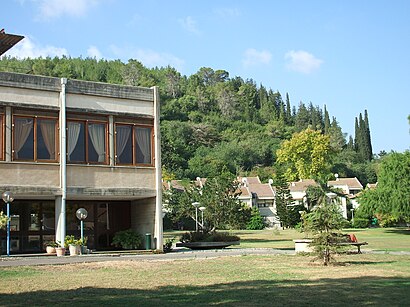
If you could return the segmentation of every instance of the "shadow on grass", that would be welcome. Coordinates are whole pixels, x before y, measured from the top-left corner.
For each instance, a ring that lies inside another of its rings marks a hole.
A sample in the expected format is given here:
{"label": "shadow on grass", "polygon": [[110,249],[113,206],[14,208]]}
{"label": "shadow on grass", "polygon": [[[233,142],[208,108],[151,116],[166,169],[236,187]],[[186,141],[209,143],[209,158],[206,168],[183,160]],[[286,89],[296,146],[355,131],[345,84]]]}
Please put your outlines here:
{"label": "shadow on grass", "polygon": [[[365,305],[378,306],[404,306],[408,304],[410,297],[409,287],[410,282],[409,278],[386,278],[369,276],[371,277],[345,278],[326,278],[315,280],[286,279],[282,280],[262,280],[244,281],[211,285],[189,286],[166,286],[148,290],[140,289],[110,288],[101,288],[87,287],[70,290],[23,292],[16,294],[1,294],[1,306],[25,306],[29,301],[31,306],[47,306],[51,304],[61,306],[156,306],[160,305],[171,306],[207,306],[211,305],[234,306],[310,306],[361,306]],[[137,288],[139,285],[129,285]]]}
{"label": "shadow on grass", "polygon": [[407,235],[410,235],[410,228],[400,228],[396,229],[388,229],[384,232],[388,233],[401,234]]}

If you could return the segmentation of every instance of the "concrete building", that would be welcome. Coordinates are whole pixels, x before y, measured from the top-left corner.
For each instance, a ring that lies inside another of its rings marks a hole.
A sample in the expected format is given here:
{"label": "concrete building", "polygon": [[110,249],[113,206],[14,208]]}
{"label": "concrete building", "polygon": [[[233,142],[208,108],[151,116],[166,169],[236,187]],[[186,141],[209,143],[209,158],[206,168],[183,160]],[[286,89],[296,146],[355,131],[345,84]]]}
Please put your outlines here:
{"label": "concrete building", "polygon": [[[44,242],[51,240],[62,241],[67,233],[79,236],[79,222],[74,214],[81,206],[89,212],[85,223],[85,234],[88,238],[88,247],[99,250],[110,249],[113,236],[118,231],[131,228],[143,235],[152,233],[152,248],[162,249],[162,195],[159,123],[159,94],[157,88],[143,88],[12,73],[0,72],[0,192],[11,191],[15,199],[11,206],[11,253],[37,252],[42,250]],[[2,246],[5,247],[5,232],[1,231]]]}

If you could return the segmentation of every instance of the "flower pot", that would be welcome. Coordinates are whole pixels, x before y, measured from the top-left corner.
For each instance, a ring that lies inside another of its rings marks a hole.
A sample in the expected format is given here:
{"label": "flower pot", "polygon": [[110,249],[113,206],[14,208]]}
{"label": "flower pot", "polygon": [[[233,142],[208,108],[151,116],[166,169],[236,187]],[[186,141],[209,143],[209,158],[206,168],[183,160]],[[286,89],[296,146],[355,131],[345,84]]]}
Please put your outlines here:
{"label": "flower pot", "polygon": [[56,249],[56,253],[58,257],[63,256],[65,255],[66,249],[63,247],[57,247]]}
{"label": "flower pot", "polygon": [[70,244],[69,247],[70,256],[72,256],[79,255],[80,253],[80,247],[81,246],[77,245]]}
{"label": "flower pot", "polygon": [[56,248],[52,246],[46,246],[46,253],[49,254],[55,254],[56,252]]}

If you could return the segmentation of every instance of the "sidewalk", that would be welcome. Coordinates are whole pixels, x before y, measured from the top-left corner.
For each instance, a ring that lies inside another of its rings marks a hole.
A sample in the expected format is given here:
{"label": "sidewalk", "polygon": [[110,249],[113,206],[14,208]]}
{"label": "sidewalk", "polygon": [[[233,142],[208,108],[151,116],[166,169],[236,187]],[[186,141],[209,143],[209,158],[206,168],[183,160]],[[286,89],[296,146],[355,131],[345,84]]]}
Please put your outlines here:
{"label": "sidewalk", "polygon": [[172,252],[161,254],[156,254],[148,252],[131,254],[132,253],[95,253],[77,256],[68,256],[58,257],[54,255],[41,254],[21,255],[13,255],[9,257],[3,255],[0,259],[0,267],[44,265],[57,265],[75,263],[110,261],[135,261],[158,260],[169,260],[188,259],[195,258],[202,259],[229,256],[256,255],[289,254],[288,255],[296,254],[293,249],[287,249],[283,250],[279,249],[263,248],[246,249],[234,248],[211,250],[191,250],[183,248],[174,248]]}

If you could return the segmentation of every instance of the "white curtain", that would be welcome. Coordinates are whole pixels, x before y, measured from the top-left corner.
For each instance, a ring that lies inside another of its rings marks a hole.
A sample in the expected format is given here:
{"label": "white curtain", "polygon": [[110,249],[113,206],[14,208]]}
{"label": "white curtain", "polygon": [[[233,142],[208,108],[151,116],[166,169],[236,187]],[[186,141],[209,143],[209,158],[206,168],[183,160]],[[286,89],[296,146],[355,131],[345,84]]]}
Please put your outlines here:
{"label": "white curtain", "polygon": [[33,128],[33,121],[34,120],[30,119],[17,118],[15,121],[14,128],[14,148],[15,158],[18,159],[18,156],[19,152],[25,144],[30,133]]}
{"label": "white curtain", "polygon": [[105,125],[103,124],[89,124],[88,127],[89,136],[92,144],[94,148],[98,155],[98,162],[105,162]]}
{"label": "white curtain", "polygon": [[68,122],[67,141],[67,148],[68,158],[67,156],[68,161],[71,161],[70,156],[73,152],[76,146],[78,141],[81,128],[81,123],[73,122]]}
{"label": "white curtain", "polygon": [[41,134],[42,134],[45,145],[50,156],[49,159],[54,161],[55,157],[55,150],[56,146],[55,137],[55,129],[56,121],[54,120],[39,120],[40,124]]}
{"label": "white curtain", "polygon": [[151,130],[150,128],[146,128],[136,127],[135,129],[136,131],[135,136],[136,140],[135,140],[137,148],[137,163],[150,164],[151,164]]}
{"label": "white curtain", "polygon": [[124,150],[131,133],[131,127],[129,126],[125,126],[117,125],[116,128],[116,151],[117,161],[120,162],[119,158],[122,154]]}

